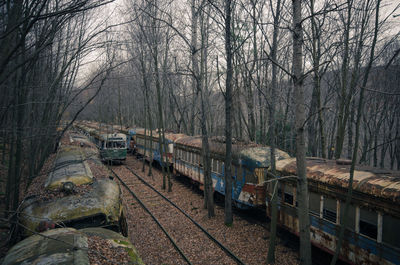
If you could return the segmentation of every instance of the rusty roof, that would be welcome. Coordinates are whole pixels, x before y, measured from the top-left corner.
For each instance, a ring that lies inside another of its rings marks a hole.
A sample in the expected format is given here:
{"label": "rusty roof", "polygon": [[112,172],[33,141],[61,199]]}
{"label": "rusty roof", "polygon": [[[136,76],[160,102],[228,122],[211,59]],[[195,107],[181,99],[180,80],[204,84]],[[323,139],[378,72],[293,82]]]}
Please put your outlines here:
{"label": "rusty roof", "polygon": [[[251,142],[237,141],[234,140],[232,146],[232,158],[235,160],[241,159],[241,163],[246,165],[250,167],[270,167],[270,147],[266,146],[262,146]],[[210,152],[224,156],[226,151],[226,145],[223,137],[210,137],[209,140],[209,144]],[[202,136],[186,136],[178,139],[175,143],[191,147],[201,149],[202,145]],[[283,159],[291,157],[285,152],[279,149],[276,149],[276,160]]]}
{"label": "rusty roof", "polygon": [[[240,157],[243,161],[243,163],[248,165],[251,167],[270,167],[271,163],[271,148],[268,146],[264,146],[260,147],[253,147],[247,148],[241,151],[240,153]],[[275,151],[275,159],[276,161],[284,159],[290,158],[289,154],[281,150],[276,148]]]}
{"label": "rusty roof", "polygon": [[[186,136],[183,134],[177,134],[173,133],[165,132],[165,139],[170,142],[175,142],[176,140]],[[143,128],[138,128],[134,130],[136,130],[136,134],[139,135],[144,135],[145,133],[145,129]],[[159,138],[159,132],[156,130],[152,130],[152,134],[153,138]],[[147,137],[148,136],[150,136],[150,130],[146,130]]]}
{"label": "rusty roof", "polygon": [[[357,191],[378,197],[388,199],[395,202],[400,203],[400,172],[380,169],[371,167],[361,166],[356,166],[353,181],[353,189]],[[307,178],[319,182],[342,187],[347,188],[349,183],[350,169],[350,165],[337,164],[335,160],[328,160],[320,158],[307,158]],[[284,175],[296,175],[297,168],[296,165],[296,157],[282,160],[276,162],[277,171],[281,172]]]}

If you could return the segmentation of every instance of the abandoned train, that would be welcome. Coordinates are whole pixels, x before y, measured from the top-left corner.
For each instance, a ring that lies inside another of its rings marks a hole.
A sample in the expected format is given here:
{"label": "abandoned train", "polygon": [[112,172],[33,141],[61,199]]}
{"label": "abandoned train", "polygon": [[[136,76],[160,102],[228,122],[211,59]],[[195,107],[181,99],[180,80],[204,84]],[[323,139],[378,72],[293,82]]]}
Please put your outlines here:
{"label": "abandoned train", "polygon": [[[344,243],[340,255],[341,259],[354,264],[400,264],[400,204],[400,172],[381,170],[375,168],[358,166],[355,172],[353,186],[354,190],[350,205]],[[307,173],[309,196],[309,213],[311,224],[311,239],[313,244],[329,252],[333,252],[336,247],[336,242],[344,212],[344,203],[348,185],[349,173],[349,165],[335,161],[317,158],[307,158]],[[236,141],[233,145],[232,177],[233,181],[232,198],[235,205],[240,208],[257,207],[266,207],[268,216],[270,214],[272,187],[270,180],[272,176],[268,172],[270,165],[270,147]],[[181,134],[165,133],[166,143],[161,149],[159,142],[159,132],[140,129],[135,129],[135,135],[131,136],[134,140],[136,145],[136,152],[147,160],[172,167],[174,173],[186,176],[202,187],[204,182],[203,167],[201,153],[202,141],[201,137],[189,136]],[[278,224],[293,233],[298,234],[297,199],[297,183],[295,178],[286,178],[279,181],[278,194]],[[220,194],[225,194],[224,169],[225,144],[223,137],[212,137],[210,141],[211,173],[214,190]],[[296,159],[291,157],[282,150],[276,149],[276,167],[278,176],[296,176]]]}
{"label": "abandoned train", "polygon": [[99,159],[99,151],[91,141],[86,137],[77,133],[67,131],[61,142],[53,164],[49,173],[38,177],[30,187],[28,191],[28,195],[23,201],[19,208],[18,220],[23,230],[23,237],[27,237],[10,249],[5,258],[3,264],[34,264],[89,264],[88,237],[96,236],[110,242],[113,247],[121,247],[122,251],[127,251],[131,262],[135,264],[143,264],[134,247],[126,237],[128,233],[124,209],[122,202],[122,194],[118,183],[108,177],[112,175]]}

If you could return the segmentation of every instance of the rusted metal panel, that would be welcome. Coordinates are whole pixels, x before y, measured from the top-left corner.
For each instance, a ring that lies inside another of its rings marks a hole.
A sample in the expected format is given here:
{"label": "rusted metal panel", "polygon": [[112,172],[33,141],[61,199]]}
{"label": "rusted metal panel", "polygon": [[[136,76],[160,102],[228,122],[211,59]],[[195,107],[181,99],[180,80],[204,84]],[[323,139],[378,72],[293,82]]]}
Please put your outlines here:
{"label": "rusted metal panel", "polygon": [[[379,170],[369,167],[358,166],[354,172],[353,189],[366,194],[390,200],[397,203],[400,203],[400,172],[395,171]],[[341,187],[346,189],[348,187],[349,177],[350,165],[337,164],[334,160],[319,159],[313,158],[308,158],[306,162],[307,164],[307,178],[316,181],[327,184]],[[293,158],[281,160],[276,162],[277,171],[281,172],[284,175],[297,175],[296,159]]]}

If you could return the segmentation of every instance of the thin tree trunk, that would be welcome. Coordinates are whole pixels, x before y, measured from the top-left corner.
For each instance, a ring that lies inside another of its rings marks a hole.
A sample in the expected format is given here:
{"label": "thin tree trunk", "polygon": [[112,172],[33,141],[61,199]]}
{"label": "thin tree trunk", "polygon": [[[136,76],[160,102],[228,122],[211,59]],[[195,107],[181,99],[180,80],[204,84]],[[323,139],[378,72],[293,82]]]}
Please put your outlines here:
{"label": "thin tree trunk", "polygon": [[298,190],[297,188],[298,204],[299,230],[300,242],[300,264],[304,264],[311,265],[311,254],[310,231],[310,226],[308,204],[308,189],[306,173],[305,144],[304,128],[305,120],[304,91],[303,78],[304,80],[302,64],[303,34],[301,12],[301,0],[293,0],[293,26],[294,30],[293,35],[293,64],[294,84],[296,108],[296,120],[295,124],[296,128],[296,158],[298,181]]}
{"label": "thin tree trunk", "polygon": [[[275,153],[276,140],[275,133],[276,135],[275,107],[277,87],[278,84],[277,79],[277,65],[274,63],[272,65],[272,77],[271,94],[269,124],[270,122],[270,156],[271,166],[270,166],[272,174],[274,175],[276,174]],[[274,191],[274,195],[271,202],[272,206],[271,213],[271,220],[270,237],[267,260],[267,264],[271,264],[275,263],[275,247],[276,241],[277,219],[277,196],[275,193],[277,186],[278,181],[276,181]],[[278,39],[279,29],[281,2],[282,1],[278,0],[277,1],[276,9],[274,13],[274,23],[273,40],[271,50],[271,58],[273,62],[277,61],[277,57]]]}
{"label": "thin tree trunk", "polygon": [[226,144],[225,167],[225,225],[232,225],[233,221],[232,210],[232,179],[231,174],[232,152],[232,131],[231,120],[232,98],[232,79],[233,75],[232,60],[231,30],[231,17],[232,13],[231,4],[231,0],[225,0],[225,47],[227,68],[226,77],[225,105],[225,130]]}

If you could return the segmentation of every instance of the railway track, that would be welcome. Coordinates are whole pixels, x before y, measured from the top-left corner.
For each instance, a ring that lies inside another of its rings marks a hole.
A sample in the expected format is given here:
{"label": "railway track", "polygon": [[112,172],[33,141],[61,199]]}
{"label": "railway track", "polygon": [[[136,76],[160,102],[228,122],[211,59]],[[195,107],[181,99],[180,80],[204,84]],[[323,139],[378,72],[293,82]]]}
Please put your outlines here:
{"label": "railway track", "polygon": [[[151,218],[153,221],[162,232],[163,236],[168,238],[169,244],[172,245],[177,255],[170,255],[171,260],[163,260],[162,263],[181,264],[204,264],[201,259],[206,252],[216,259],[214,264],[245,264],[239,258],[198,223],[187,213],[150,184],[132,169],[125,165],[110,168],[114,174],[122,184],[123,188],[130,196],[126,203],[127,207],[133,209],[126,209],[129,213],[140,207],[145,211],[146,217],[141,216],[141,218]],[[169,219],[178,221],[174,223],[164,221],[167,214]],[[160,246],[155,248],[164,250],[165,246],[162,240]],[[183,236],[185,233],[190,233],[192,237]],[[126,174],[128,170],[129,174]]]}
{"label": "railway track", "polygon": [[[161,202],[164,198],[160,199],[160,194],[154,194],[154,188],[145,179],[134,172],[133,173],[131,167],[136,167],[131,160],[135,158],[131,157],[126,160],[127,167],[125,165],[113,167],[114,172],[123,168],[127,169],[132,177],[125,181],[124,178],[121,179],[137,195],[143,197],[146,202],[144,204],[149,205],[149,209],[151,212],[154,205],[159,205],[160,209],[166,209],[163,213],[154,215],[162,217],[165,212],[180,211],[172,203],[168,202],[166,206]],[[266,220],[265,216],[265,212],[258,210],[251,210],[246,211],[234,209],[234,214],[242,219],[247,221],[250,225],[257,225],[268,231],[269,231],[269,224]],[[204,235],[202,241],[209,243],[204,243],[210,245],[214,248],[214,254],[218,259],[211,264],[243,264],[242,260],[237,261],[228,254],[221,250],[217,253],[215,253],[215,247],[219,247]],[[299,246],[298,238],[286,231],[279,228],[278,233],[278,237],[281,244],[297,253]],[[183,190],[200,194],[201,192],[197,189],[193,187],[191,183],[184,178],[178,177],[173,179],[173,188],[176,192],[177,188],[184,194]],[[331,255],[313,246],[312,257],[312,261],[313,265],[329,264],[331,257]],[[186,255],[187,251],[182,246],[181,250],[188,260],[180,256],[182,263],[178,264],[190,264],[194,263],[201,264],[208,264],[200,261],[195,255],[190,254]],[[177,220],[187,219],[188,214],[182,212],[174,217]],[[228,262],[224,263],[219,258],[219,257],[227,257]],[[217,200],[216,201],[223,209],[223,200]],[[201,229],[197,227],[193,228],[186,228],[181,231],[185,231],[197,229]],[[346,263],[338,260],[337,264],[342,265],[349,265]],[[194,246],[199,244],[196,237],[194,244]],[[167,226],[163,228],[168,231],[172,230]],[[142,207],[136,202],[134,207]],[[171,234],[172,239],[176,238],[172,232]],[[180,242],[175,242],[179,248]],[[177,264],[175,259],[171,264]],[[192,223],[191,227],[197,226]],[[259,253],[259,255],[263,255],[266,253]],[[153,168],[154,170],[158,170],[157,168]],[[131,204],[129,201],[127,205]],[[123,186],[125,185],[121,182]]]}

